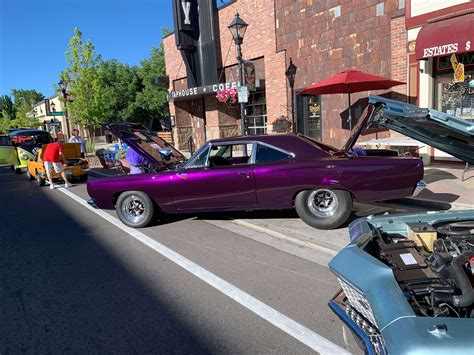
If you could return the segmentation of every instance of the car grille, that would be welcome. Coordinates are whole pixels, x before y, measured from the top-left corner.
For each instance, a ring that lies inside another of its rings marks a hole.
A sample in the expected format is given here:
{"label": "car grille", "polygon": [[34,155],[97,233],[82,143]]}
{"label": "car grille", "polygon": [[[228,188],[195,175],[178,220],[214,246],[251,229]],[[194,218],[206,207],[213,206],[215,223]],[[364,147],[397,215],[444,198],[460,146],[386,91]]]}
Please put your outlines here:
{"label": "car grille", "polygon": [[351,308],[355,309],[361,316],[369,322],[374,329],[377,329],[376,324],[377,324],[372,310],[368,301],[366,297],[358,290],[342,279],[338,278],[338,279],[345,294],[351,307],[348,307],[348,309]]}
{"label": "car grille", "polygon": [[376,354],[386,354],[384,342],[382,337],[379,332],[376,321],[369,303],[365,295],[345,281],[339,278],[338,279],[346,297],[347,297],[346,314],[367,334]]}

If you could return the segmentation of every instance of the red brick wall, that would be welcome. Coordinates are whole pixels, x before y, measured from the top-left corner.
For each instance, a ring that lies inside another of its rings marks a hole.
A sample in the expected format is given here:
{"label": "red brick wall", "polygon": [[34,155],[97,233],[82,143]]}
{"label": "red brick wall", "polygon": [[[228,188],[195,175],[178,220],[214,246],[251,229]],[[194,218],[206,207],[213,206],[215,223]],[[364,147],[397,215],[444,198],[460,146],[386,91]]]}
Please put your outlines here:
{"label": "red brick wall", "polygon": [[[376,17],[376,6],[379,0],[356,1],[350,0],[342,0],[329,2],[312,0],[301,1],[285,0],[275,0],[276,8],[277,51],[287,50],[287,58],[292,57],[295,64],[298,68],[296,79],[295,88],[300,89],[324,79],[339,72],[349,69],[361,70],[373,74],[387,77],[391,77],[392,71],[392,50],[391,45],[392,17],[401,13],[398,9],[398,0],[389,0],[384,2],[384,15]],[[342,120],[339,114],[347,108],[347,94],[322,95],[322,116],[323,142],[339,146],[348,138],[349,130],[342,128]],[[367,96],[367,92],[351,94],[352,103]],[[341,5],[341,16],[336,18],[333,9],[336,5]],[[383,92],[372,92],[376,94]]]}
{"label": "red brick wall", "polygon": [[[275,7],[274,0],[240,0],[218,11],[220,43],[218,48],[223,67],[231,66],[236,64],[236,49],[230,32],[227,27],[234,17],[236,10],[248,24],[242,47],[242,52],[244,60],[263,58],[265,69],[267,112],[269,127],[268,131],[272,132],[271,123],[283,115],[288,116],[288,103],[285,71],[287,65],[284,52],[278,53],[275,32]],[[166,70],[170,78],[170,91],[173,87],[173,82],[186,76],[186,70],[180,54],[176,48],[174,34],[164,39]],[[206,106],[211,112],[217,109],[220,134],[227,135],[236,130],[236,125],[240,123],[238,110],[222,108],[220,104],[216,107],[211,102],[213,98],[206,98]],[[170,111],[177,115],[183,112],[174,108],[174,103],[170,101]],[[207,124],[216,125],[215,113],[211,113],[211,118]],[[211,138],[215,137],[217,127],[213,127],[208,134]],[[184,123],[182,119],[177,121]]]}

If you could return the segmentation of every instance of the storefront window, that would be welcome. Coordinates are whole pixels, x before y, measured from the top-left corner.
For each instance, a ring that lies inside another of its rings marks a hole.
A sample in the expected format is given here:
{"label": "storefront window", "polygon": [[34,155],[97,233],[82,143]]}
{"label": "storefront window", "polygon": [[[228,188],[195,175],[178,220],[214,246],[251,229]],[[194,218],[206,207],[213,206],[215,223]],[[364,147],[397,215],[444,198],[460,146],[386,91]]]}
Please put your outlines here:
{"label": "storefront window", "polygon": [[257,91],[249,93],[249,98],[248,102],[245,107],[246,111],[246,115],[248,127],[249,135],[258,135],[267,133],[267,115],[265,95],[265,91]]}
{"label": "storefront window", "polygon": [[297,104],[297,108],[298,132],[302,133],[319,141],[322,141],[321,111],[320,96],[310,96],[296,95]]}
{"label": "storefront window", "polygon": [[450,57],[442,57],[437,60],[435,83],[435,105],[437,110],[468,120],[474,120],[474,53],[465,53],[457,56],[459,63],[463,63],[465,68],[464,75],[464,82],[454,82],[454,71],[450,61]]}

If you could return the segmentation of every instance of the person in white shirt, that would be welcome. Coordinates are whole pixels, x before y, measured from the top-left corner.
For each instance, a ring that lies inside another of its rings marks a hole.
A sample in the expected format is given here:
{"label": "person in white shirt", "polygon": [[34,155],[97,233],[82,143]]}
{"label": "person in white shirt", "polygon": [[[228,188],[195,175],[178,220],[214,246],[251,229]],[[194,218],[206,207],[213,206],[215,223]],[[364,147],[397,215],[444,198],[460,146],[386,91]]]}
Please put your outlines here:
{"label": "person in white shirt", "polygon": [[76,129],[75,128],[72,132],[72,136],[70,138],[68,142],[71,143],[80,143],[81,145],[81,157],[84,158],[86,149],[85,143],[82,137],[79,136],[79,131]]}

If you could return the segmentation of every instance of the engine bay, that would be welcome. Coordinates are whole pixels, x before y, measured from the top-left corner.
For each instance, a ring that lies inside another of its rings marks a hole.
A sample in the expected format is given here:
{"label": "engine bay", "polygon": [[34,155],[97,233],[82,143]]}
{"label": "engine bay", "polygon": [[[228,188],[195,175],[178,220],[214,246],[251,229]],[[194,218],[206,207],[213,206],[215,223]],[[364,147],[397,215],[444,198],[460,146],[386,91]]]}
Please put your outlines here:
{"label": "engine bay", "polygon": [[407,223],[406,235],[395,233],[388,233],[379,228],[374,228],[374,238],[364,249],[391,268],[398,284],[417,316],[440,317],[474,318],[474,220],[452,222],[442,222],[431,225],[425,222]]}

